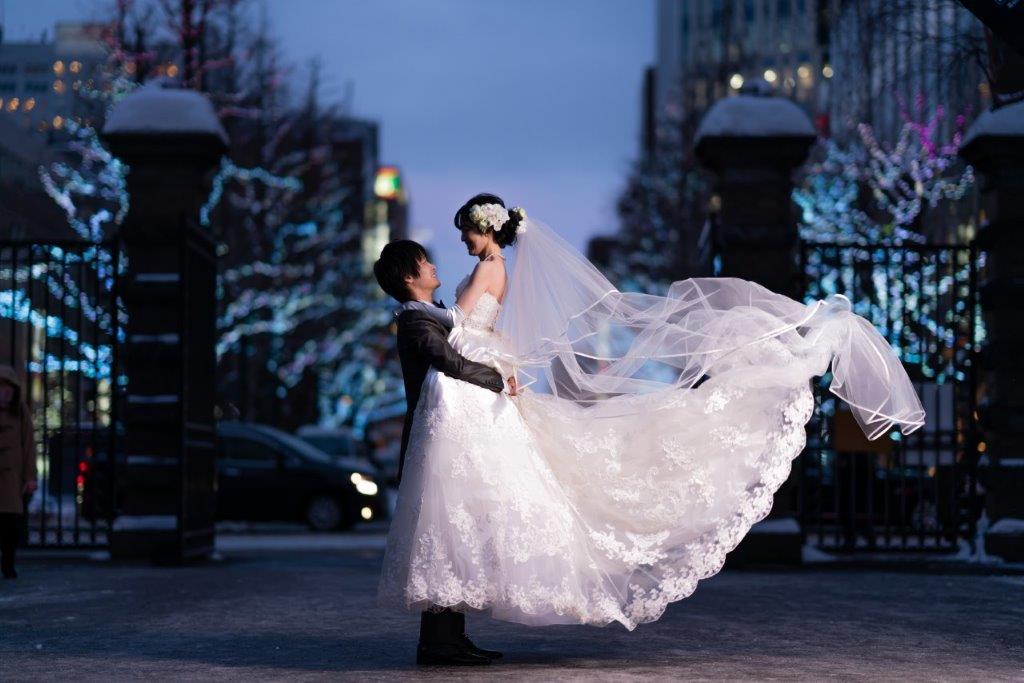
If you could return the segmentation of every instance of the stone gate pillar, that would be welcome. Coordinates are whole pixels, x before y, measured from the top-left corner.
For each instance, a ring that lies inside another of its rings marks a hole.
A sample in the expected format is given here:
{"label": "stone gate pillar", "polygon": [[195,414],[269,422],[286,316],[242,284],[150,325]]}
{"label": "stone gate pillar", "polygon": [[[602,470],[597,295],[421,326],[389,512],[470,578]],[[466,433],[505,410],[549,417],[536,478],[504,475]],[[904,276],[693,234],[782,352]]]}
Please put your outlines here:
{"label": "stone gate pillar", "polygon": [[[773,96],[767,83],[756,81],[737,95],[721,100],[711,107],[699,125],[696,136],[696,154],[701,163],[715,174],[714,190],[720,201],[719,221],[714,238],[714,253],[720,260],[722,276],[752,280],[772,290],[798,299],[802,298],[802,280],[797,260],[798,234],[792,199],[794,170],[803,164],[816,137],[812,123],[806,113],[791,101]],[[732,563],[751,561],[797,563],[801,562],[802,538],[795,510],[790,501],[795,480],[793,476],[777,493],[770,519],[758,524],[730,557]]]}
{"label": "stone gate pillar", "polygon": [[696,154],[701,163],[715,174],[714,190],[721,202],[715,252],[721,260],[721,275],[753,280],[775,291],[793,296],[802,296],[796,254],[798,236],[792,198],[794,170],[803,164],[816,137],[812,123],[806,113],[790,100],[766,95],[755,86],[718,102],[711,107],[699,125],[696,136]]}
{"label": "stone gate pillar", "polygon": [[982,201],[985,217],[977,238],[978,245],[987,255],[984,278],[980,285],[981,306],[987,330],[987,344],[980,355],[981,367],[978,378],[984,390],[979,408],[984,452],[979,468],[979,478],[985,490],[985,508],[991,525],[985,537],[986,551],[1010,561],[1024,561],[1024,363],[1020,354],[1024,344],[1024,101],[981,114],[969,130],[960,151],[961,155],[980,172]]}
{"label": "stone gate pillar", "polygon": [[197,227],[199,208],[208,195],[210,174],[227,148],[227,137],[208,99],[191,90],[144,87],[122,100],[111,110],[102,135],[112,152],[129,166],[127,180],[131,206],[119,233],[128,266],[118,285],[127,320],[121,369],[127,381],[116,460],[117,490],[110,549],[114,556],[148,557],[172,563],[212,552],[216,472],[214,411],[215,256],[211,239]]}

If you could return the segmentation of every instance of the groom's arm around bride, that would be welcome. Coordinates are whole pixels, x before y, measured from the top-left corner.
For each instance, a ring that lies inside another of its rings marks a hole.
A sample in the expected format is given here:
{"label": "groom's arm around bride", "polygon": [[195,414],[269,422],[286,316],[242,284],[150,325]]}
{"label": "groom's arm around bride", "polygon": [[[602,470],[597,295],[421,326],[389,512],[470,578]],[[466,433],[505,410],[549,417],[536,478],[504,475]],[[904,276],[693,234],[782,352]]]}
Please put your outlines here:
{"label": "groom's arm around bride", "polygon": [[[375,277],[383,290],[403,306],[397,317],[397,340],[407,402],[397,477],[400,482],[415,409],[419,399],[423,382],[431,367],[455,379],[469,382],[500,393],[506,387],[499,372],[490,367],[464,358],[452,348],[447,339],[451,327],[430,313],[435,313],[432,302],[433,295],[440,285],[436,267],[428,261],[425,249],[414,241],[398,240],[385,246],[373,268]],[[510,379],[509,388],[512,395],[516,393],[515,381]]]}
{"label": "groom's arm around bride", "polygon": [[418,402],[422,384],[428,370],[432,367],[455,379],[469,382],[499,393],[505,388],[501,374],[492,367],[466,359],[455,351],[447,341],[448,328],[426,312],[415,310],[406,310],[397,316],[398,349],[405,382],[407,409],[403,432],[398,474],[400,481],[415,408]]}

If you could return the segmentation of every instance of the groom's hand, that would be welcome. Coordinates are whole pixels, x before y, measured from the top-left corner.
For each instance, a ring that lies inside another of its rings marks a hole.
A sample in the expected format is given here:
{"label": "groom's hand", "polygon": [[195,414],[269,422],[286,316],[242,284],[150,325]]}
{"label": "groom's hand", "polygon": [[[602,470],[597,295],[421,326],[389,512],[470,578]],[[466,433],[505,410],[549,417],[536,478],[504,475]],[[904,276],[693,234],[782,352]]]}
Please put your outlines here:
{"label": "groom's hand", "polygon": [[518,392],[518,388],[517,381],[515,376],[509,376],[506,381],[508,386],[508,394],[511,396],[517,396]]}

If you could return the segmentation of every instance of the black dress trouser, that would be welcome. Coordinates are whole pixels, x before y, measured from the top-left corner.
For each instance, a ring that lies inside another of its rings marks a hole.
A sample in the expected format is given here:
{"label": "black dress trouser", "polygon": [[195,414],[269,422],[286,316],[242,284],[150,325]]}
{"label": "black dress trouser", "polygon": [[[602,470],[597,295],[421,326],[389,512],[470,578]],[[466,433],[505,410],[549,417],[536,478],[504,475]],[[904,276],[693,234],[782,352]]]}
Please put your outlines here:
{"label": "black dress trouser", "polygon": [[17,544],[21,516],[13,513],[0,513],[0,569],[4,575],[13,573],[15,564],[15,552]]}
{"label": "black dress trouser", "polygon": [[420,634],[419,638],[420,644],[459,644],[465,628],[465,615],[449,608],[435,609],[424,611],[421,616]]}

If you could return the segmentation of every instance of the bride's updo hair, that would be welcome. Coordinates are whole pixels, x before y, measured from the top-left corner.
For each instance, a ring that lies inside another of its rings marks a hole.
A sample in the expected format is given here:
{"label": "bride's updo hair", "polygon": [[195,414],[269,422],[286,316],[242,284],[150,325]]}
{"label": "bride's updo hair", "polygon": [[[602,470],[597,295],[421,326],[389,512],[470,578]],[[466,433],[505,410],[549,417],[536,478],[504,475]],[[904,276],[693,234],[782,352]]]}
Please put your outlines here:
{"label": "bride's updo hair", "polygon": [[[481,206],[489,204],[496,204],[507,208],[503,200],[496,195],[488,193],[480,193],[468,200],[456,213],[454,217],[454,224],[457,229],[471,228],[482,233],[488,232],[491,230],[481,230],[472,220],[470,216],[471,209],[475,206]],[[503,223],[500,229],[494,231],[494,241],[502,248],[514,245],[519,227],[525,214],[514,210],[509,212],[509,219]]]}

